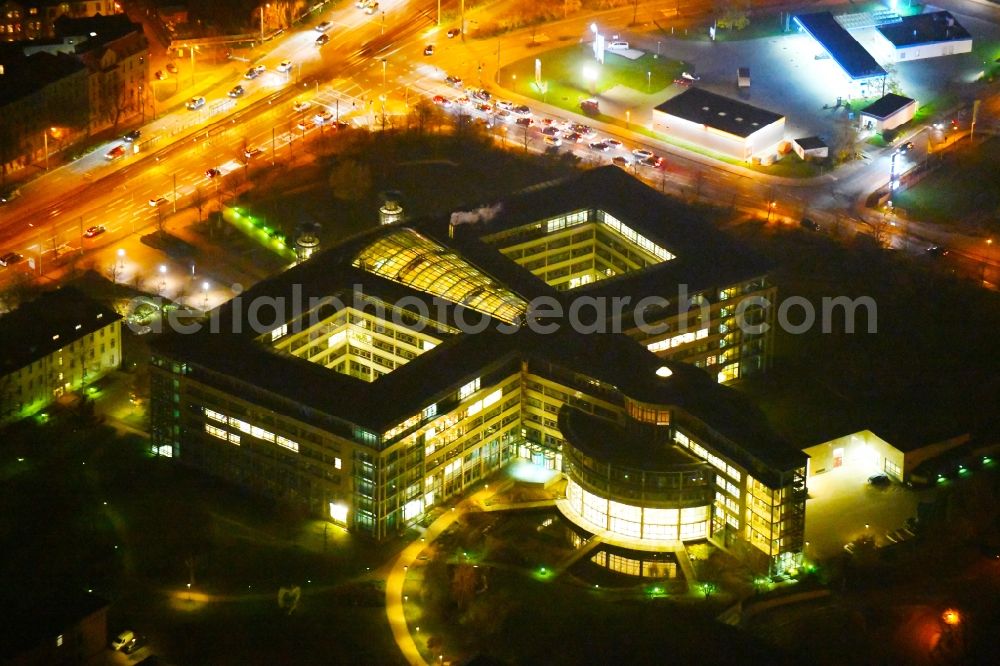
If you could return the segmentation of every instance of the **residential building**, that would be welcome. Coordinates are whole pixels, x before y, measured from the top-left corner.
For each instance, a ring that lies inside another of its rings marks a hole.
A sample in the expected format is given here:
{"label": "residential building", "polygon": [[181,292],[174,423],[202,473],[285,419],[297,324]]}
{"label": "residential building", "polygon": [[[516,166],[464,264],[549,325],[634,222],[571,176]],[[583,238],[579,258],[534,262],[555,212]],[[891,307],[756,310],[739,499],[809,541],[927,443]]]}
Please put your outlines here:
{"label": "residential building", "polygon": [[[662,563],[640,575],[669,576],[684,542],[712,539],[723,546],[746,540],[775,570],[795,566],[802,551],[806,456],[774,436],[760,414],[734,390],[719,383],[718,365],[705,362],[701,345],[720,345],[721,308],[737,308],[742,296],[770,290],[763,266],[690,211],[611,166],[520,191],[491,206],[377,227],[261,283],[212,312],[200,331],[168,333],[152,341],[151,424],[154,451],[279,499],[377,540],[392,537],[509,463],[519,459],[569,479],[568,495],[559,507],[578,531],[608,531],[609,547],[660,553]],[[671,336],[693,332],[693,339],[668,350],[693,362],[658,357],[643,340],[645,324],[625,322],[647,314],[647,304],[659,304],[649,319],[660,328],[678,316],[672,291],[687,275],[705,303],[690,329],[672,329]],[[634,473],[649,476],[648,492],[624,476]],[[651,533],[644,532],[642,512],[648,508]],[[762,360],[767,345],[746,354]]]}
{"label": "residential building", "polygon": [[0,318],[0,423],[12,421],[37,412],[65,393],[78,390],[121,365],[121,316],[72,287],[63,287],[42,295]]}
{"label": "residential building", "polygon": [[109,606],[108,601],[89,593],[64,592],[60,594],[41,593],[5,606],[4,630],[0,636],[0,661],[11,666],[99,666],[106,663],[108,639],[107,632],[107,613]]}
{"label": "residential building", "polygon": [[63,16],[78,17],[94,16],[99,14],[106,16],[123,12],[121,4],[115,0],[7,0],[0,4],[0,41],[18,41],[50,38],[54,36],[56,20]]}

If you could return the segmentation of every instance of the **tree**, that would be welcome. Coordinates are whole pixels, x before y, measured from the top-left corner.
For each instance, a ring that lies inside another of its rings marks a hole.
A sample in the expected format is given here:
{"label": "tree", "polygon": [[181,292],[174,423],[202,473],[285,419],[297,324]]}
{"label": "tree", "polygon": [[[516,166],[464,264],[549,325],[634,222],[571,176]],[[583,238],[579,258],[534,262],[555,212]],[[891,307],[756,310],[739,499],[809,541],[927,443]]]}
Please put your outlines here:
{"label": "tree", "polygon": [[198,185],[195,189],[192,195],[192,205],[196,208],[198,215],[197,221],[200,223],[202,220],[203,209],[206,204],[206,199],[205,194],[202,188]]}
{"label": "tree", "polygon": [[842,163],[854,159],[856,152],[856,145],[858,140],[857,131],[854,125],[844,114],[835,120],[832,138],[830,147],[835,163]]}
{"label": "tree", "polygon": [[452,574],[452,579],[451,592],[453,600],[460,611],[464,611],[469,607],[475,596],[478,578],[477,570],[471,564],[459,564],[454,567]]}
{"label": "tree", "polygon": [[372,187],[372,180],[370,168],[367,164],[349,158],[345,158],[338,161],[331,171],[329,181],[334,197],[343,200],[358,200],[368,195]]}

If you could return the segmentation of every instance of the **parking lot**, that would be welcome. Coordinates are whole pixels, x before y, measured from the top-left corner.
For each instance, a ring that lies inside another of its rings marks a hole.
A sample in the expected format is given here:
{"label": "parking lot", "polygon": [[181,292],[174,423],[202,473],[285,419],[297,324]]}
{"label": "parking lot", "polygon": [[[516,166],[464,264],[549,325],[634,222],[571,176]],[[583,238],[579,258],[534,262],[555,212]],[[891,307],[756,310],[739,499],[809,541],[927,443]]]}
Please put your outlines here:
{"label": "parking lot", "polygon": [[894,482],[886,487],[875,487],[868,483],[868,477],[878,471],[860,462],[849,463],[844,466],[810,477],[807,483],[809,494],[806,511],[806,553],[808,557],[821,559],[834,556],[842,552],[846,543],[865,536],[874,537],[878,546],[887,544],[886,533],[903,526],[907,518],[915,516],[921,494]]}
{"label": "parking lot", "polygon": [[[701,80],[696,85],[723,95],[734,97],[786,116],[787,137],[797,137],[815,135],[830,139],[833,119],[846,113],[845,108],[836,109],[838,83],[845,79],[831,58],[816,59],[823,49],[805,33],[791,33],[783,36],[747,40],[718,42],[667,38],[657,35],[631,39],[636,46],[656,53],[658,41],[663,56],[690,63]],[[964,85],[977,79],[984,66],[982,52],[984,45],[1000,42],[1000,26],[957,14],[956,19],[973,35],[973,53],[898,63],[896,76],[904,93],[924,105],[940,100],[937,105],[943,110],[959,102]],[[737,67],[750,67],[752,86],[741,90],[737,88]],[[681,87],[673,84],[659,95],[652,95],[648,101],[654,106],[682,91]],[[873,30],[854,33],[858,40],[867,45]],[[835,13],[847,11],[845,6],[834,8]]]}

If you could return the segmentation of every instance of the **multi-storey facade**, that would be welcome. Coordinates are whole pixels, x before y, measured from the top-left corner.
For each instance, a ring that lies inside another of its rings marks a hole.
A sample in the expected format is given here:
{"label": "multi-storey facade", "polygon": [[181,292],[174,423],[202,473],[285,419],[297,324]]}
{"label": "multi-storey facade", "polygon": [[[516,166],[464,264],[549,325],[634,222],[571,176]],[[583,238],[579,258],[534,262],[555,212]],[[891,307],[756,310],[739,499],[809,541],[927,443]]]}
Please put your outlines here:
{"label": "multi-storey facade", "polygon": [[[613,166],[516,194],[492,208],[374,229],[262,283],[213,312],[200,332],[168,334],[154,342],[151,400],[154,450],[279,498],[377,539],[390,537],[514,459],[524,459],[569,477],[568,512],[588,494],[625,506],[630,483],[603,485],[580,473],[585,442],[570,440],[570,419],[602,426],[612,435],[602,445],[627,458],[636,471],[664,480],[656,495],[643,496],[657,521],[658,544],[668,550],[685,541],[745,539],[778,567],[793,563],[801,551],[805,457],[774,436],[755,410],[713,376],[693,365],[660,358],[623,331],[641,327],[626,323],[643,304],[623,304],[615,314],[601,311],[603,294],[581,295],[580,286],[605,283],[625,292],[669,288],[700,262],[690,251],[720,237],[705,224]],[[568,277],[592,276],[570,289],[564,275],[534,275],[499,234],[525,227],[535,215],[546,231],[552,219],[579,217],[579,264]],[[728,266],[726,276],[744,274],[725,285],[757,280],[760,265]],[[684,469],[662,469],[645,452],[667,448]],[[673,482],[690,483],[698,506],[667,506],[679,500]],[[717,294],[714,276],[704,266],[692,283],[698,292]],[[621,523],[607,504],[604,514],[616,520],[593,528],[614,532]],[[685,234],[672,238],[670,227],[683,211]],[[644,433],[639,439],[613,435],[636,427]],[[636,538],[628,526],[620,534],[626,543]],[[658,269],[671,262],[672,282]],[[630,258],[624,270],[615,261]]]}
{"label": "multi-storey facade", "polygon": [[115,0],[7,0],[0,4],[0,41],[18,41],[51,38],[55,33],[55,21],[63,16],[78,17],[94,16],[98,14],[105,16],[123,12],[120,3]]}
{"label": "multi-storey facade", "polygon": [[15,420],[38,411],[65,393],[77,390],[119,367],[121,363],[121,316],[110,309],[86,297],[76,289],[65,287],[56,291],[47,293],[0,318],[0,419],[0,423]]}

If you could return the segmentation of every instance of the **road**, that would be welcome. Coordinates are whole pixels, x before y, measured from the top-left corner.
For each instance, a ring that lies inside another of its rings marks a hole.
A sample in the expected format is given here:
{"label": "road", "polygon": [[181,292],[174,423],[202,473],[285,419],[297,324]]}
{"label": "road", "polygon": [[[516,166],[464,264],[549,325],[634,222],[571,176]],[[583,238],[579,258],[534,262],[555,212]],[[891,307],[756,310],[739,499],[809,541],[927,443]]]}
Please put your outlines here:
{"label": "road", "polygon": [[[194,111],[178,107],[146,125],[133,153],[112,162],[104,157],[110,149],[125,142],[108,142],[83,158],[52,171],[24,188],[24,195],[0,210],[0,251],[16,251],[31,260],[13,269],[41,274],[59,257],[110,247],[139,232],[161,224],[195,200],[222,200],[255,166],[293,157],[304,139],[327,130],[307,121],[323,108],[339,120],[377,128],[387,116],[405,113],[413,99],[422,96],[450,99],[462,96],[443,79],[451,73],[515,102],[529,103],[514,92],[491,85],[499,66],[537,52],[535,30],[526,30],[491,39],[448,38],[433,25],[434,2],[423,2],[415,11],[402,0],[381,2],[381,13],[370,17],[350,4],[314,17],[333,22],[330,45],[317,47],[317,33],[306,26],[268,44],[269,52],[236,53],[233,60],[214,67],[203,66],[206,85],[201,85],[195,72],[186,91],[206,98],[206,106]],[[842,230],[868,233],[882,218],[858,205],[867,192],[888,181],[891,150],[871,151],[871,159],[856,162],[818,178],[803,180],[769,177],[735,165],[721,163],[618,127],[591,123],[600,133],[597,137],[558,147],[593,163],[629,156],[632,149],[642,148],[666,158],[665,170],[633,165],[632,170],[655,187],[671,194],[713,202],[775,223],[794,224],[806,216]],[[980,239],[961,238],[933,226],[912,222],[896,227],[892,242],[900,249],[921,253],[931,243],[953,247],[952,257],[980,268],[984,281],[996,284],[997,262]],[[530,100],[535,124],[527,129],[498,119],[495,112],[468,111],[491,125],[499,143],[540,152],[545,149],[542,120],[589,122]],[[580,39],[593,15],[553,22],[543,27],[548,40]],[[696,14],[704,3],[671,1],[644,5],[644,11]],[[924,126],[908,137],[917,147],[902,161],[921,160],[934,132]],[[629,7],[599,13],[602,26],[628,25],[634,11]],[[493,5],[468,12],[465,24],[470,27],[492,10]],[[610,137],[623,145],[596,152],[590,145]],[[251,81],[243,76],[250,65],[265,65],[267,71]],[[246,93],[235,100],[226,95],[238,82]],[[292,101],[309,101],[309,110],[292,112]],[[94,238],[85,238],[86,230],[101,225],[106,231]],[[278,63],[287,60],[293,64],[286,72],[277,72]],[[205,173],[209,167],[225,173],[210,179]],[[427,43],[436,46],[432,57],[422,54]],[[244,157],[247,148],[261,151],[253,158]],[[998,105],[995,94],[983,108]],[[12,270],[0,268],[0,282]]]}

